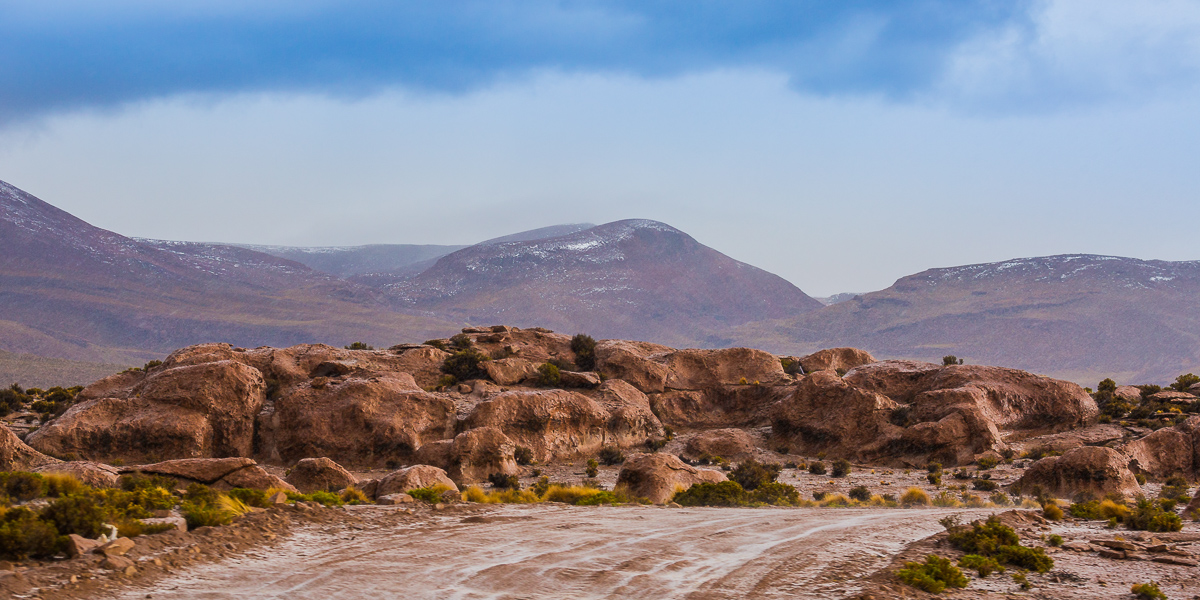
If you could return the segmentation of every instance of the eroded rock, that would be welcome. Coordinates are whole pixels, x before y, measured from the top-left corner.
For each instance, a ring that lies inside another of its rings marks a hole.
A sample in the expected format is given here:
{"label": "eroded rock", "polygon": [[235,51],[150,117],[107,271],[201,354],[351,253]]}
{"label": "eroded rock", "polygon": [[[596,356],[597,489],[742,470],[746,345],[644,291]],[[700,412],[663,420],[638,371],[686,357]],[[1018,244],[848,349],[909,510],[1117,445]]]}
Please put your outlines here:
{"label": "eroded rock", "polygon": [[302,493],[311,493],[318,490],[335,492],[357,483],[357,478],[343,467],[328,457],[300,459],[289,471],[285,481],[293,486]]}
{"label": "eroded rock", "polygon": [[1143,493],[1133,474],[1127,467],[1127,458],[1117,450],[1103,447],[1083,447],[1069,451],[1061,456],[1044,458],[1035,462],[1011,488],[1026,493],[1031,493],[1037,488],[1056,497],[1073,498],[1078,495],[1101,498],[1109,494],[1117,494],[1128,498]]}
{"label": "eroded rock", "polygon": [[663,453],[633,455],[625,462],[619,474],[616,487],[634,497],[645,498],[656,504],[664,504],[670,500],[678,489],[686,489],[697,483],[706,482],[715,483],[726,480],[725,475],[717,471],[695,468],[684,463],[676,456]]}

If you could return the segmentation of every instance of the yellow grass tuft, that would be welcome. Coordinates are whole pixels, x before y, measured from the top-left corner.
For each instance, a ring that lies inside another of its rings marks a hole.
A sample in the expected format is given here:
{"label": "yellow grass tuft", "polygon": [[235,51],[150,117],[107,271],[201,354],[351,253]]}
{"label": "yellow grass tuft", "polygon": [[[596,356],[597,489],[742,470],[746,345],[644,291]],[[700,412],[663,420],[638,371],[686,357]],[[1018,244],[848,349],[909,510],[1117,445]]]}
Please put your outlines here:
{"label": "yellow grass tuft", "polygon": [[236,516],[240,516],[250,512],[250,507],[241,501],[224,494],[218,496],[216,504],[218,508]]}
{"label": "yellow grass tuft", "polygon": [[914,486],[907,489],[900,499],[900,504],[905,507],[922,506],[929,506],[931,503],[929,496],[924,490]]}

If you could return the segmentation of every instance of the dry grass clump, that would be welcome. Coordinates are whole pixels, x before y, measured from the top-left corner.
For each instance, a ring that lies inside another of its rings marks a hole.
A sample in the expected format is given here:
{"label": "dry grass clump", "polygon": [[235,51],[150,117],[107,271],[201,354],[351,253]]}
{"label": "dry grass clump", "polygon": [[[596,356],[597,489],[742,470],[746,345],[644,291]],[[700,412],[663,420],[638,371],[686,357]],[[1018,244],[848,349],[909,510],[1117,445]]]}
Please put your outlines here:
{"label": "dry grass clump", "polygon": [[509,489],[485,491],[476,486],[470,486],[463,492],[462,496],[465,501],[484,504],[503,504],[512,503],[516,504],[535,503],[543,500],[530,490],[519,490]]}
{"label": "dry grass clump", "polygon": [[900,504],[905,507],[922,506],[931,506],[931,501],[928,494],[923,490],[915,486],[907,489],[900,499]]}
{"label": "dry grass clump", "polygon": [[340,498],[344,503],[353,505],[358,504],[368,504],[371,502],[362,491],[353,486],[349,486],[340,492]]}
{"label": "dry grass clump", "polygon": [[1117,503],[1110,499],[1105,499],[1099,503],[1099,512],[1103,519],[1117,519],[1117,521],[1123,522],[1130,516],[1130,510],[1128,506],[1122,503]]}
{"label": "dry grass clump", "polygon": [[958,508],[962,506],[962,502],[952,494],[946,491],[942,491],[932,499],[932,503],[934,506],[941,507]]}
{"label": "dry grass clump", "polygon": [[828,494],[820,501],[819,505],[825,507],[848,507],[853,505],[857,505],[857,503],[851,500],[844,495],[840,494]]}

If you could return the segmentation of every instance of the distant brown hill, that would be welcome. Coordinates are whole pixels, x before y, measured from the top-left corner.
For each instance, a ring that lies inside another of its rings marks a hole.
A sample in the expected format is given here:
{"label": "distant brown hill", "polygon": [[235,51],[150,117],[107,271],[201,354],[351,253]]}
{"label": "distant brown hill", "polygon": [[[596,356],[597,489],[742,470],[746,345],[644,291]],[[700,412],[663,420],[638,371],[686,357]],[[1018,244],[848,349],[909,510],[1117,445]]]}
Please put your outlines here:
{"label": "distant brown hill", "polygon": [[449,254],[420,275],[386,288],[405,306],[471,323],[501,322],[521,326],[545,326],[565,332],[585,331],[596,337],[648,339],[660,343],[709,347],[728,346],[730,328],[746,323],[795,315],[819,309],[821,304],[784,279],[728,257],[701,244],[680,230],[652,220],[625,220],[540,240],[480,244]]}
{"label": "distant brown hill", "polygon": [[424,339],[453,327],[433,317],[406,315],[391,308],[371,289],[311,270],[298,263],[233,246],[135,240],[90,225],[10,185],[0,182],[0,346],[7,350],[76,360],[137,365],[179,346],[203,340],[221,341],[251,346],[321,341],[340,343],[358,340],[383,344]]}
{"label": "distant brown hill", "polygon": [[889,288],[794,317],[744,326],[736,336],[737,342],[782,352],[801,353],[828,346],[848,345],[867,349],[877,356],[913,358],[934,361],[952,353],[972,363],[1001,364],[1093,385],[1106,376],[1123,383],[1166,382],[1187,371],[1200,373],[1200,262],[1171,262],[1088,255],[1066,255],[930,270],[900,279]]}

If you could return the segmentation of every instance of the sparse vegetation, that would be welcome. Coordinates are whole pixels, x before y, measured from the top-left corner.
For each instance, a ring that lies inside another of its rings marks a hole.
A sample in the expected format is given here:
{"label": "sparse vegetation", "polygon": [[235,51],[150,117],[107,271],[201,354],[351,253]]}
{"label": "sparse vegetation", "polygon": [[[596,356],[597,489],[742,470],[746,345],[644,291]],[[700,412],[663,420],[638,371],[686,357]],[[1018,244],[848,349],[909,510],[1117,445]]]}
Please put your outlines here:
{"label": "sparse vegetation", "polygon": [[444,485],[439,484],[429,487],[412,489],[405,492],[416,500],[430,504],[435,504],[442,501],[442,495],[452,489]]}
{"label": "sparse vegetation", "polygon": [[845,477],[849,475],[852,469],[852,467],[849,461],[844,459],[838,459],[833,462],[831,476],[837,478]]}
{"label": "sparse vegetation", "polygon": [[980,577],[986,577],[994,572],[1004,573],[1006,571],[1005,567],[992,558],[982,556],[975,554],[967,554],[960,559],[959,566],[976,571]]}
{"label": "sparse vegetation", "polygon": [[1145,600],[1168,600],[1167,596],[1160,588],[1156,582],[1146,582],[1148,583],[1135,584],[1131,587],[1131,591],[1137,598]]}
{"label": "sparse vegetation", "polygon": [[862,485],[851,488],[848,494],[851,499],[862,502],[870,500],[871,496],[870,492],[866,486],[860,486]]}
{"label": "sparse vegetation", "polygon": [[547,362],[538,367],[538,384],[544,387],[555,387],[561,384],[561,371],[559,367],[551,363]]}
{"label": "sparse vegetation", "polygon": [[520,483],[519,479],[516,475],[512,475],[500,473],[493,473],[488,476],[488,480],[495,489],[520,489]]}
{"label": "sparse vegetation", "polygon": [[808,469],[809,473],[816,475],[822,475],[826,474],[826,467],[824,463],[820,461],[814,461],[808,464]]}
{"label": "sparse vegetation", "polygon": [[522,446],[517,446],[514,451],[514,460],[518,465],[527,466],[533,464],[534,460],[534,456],[533,452],[530,448]]}
{"label": "sparse vegetation", "polygon": [[572,351],[575,355],[575,363],[582,371],[594,371],[596,367],[596,341],[590,336],[580,333],[572,337],[570,345]]}
{"label": "sparse vegetation", "polygon": [[948,355],[943,357],[942,362],[943,366],[961,365],[964,364],[964,360],[954,355]]}
{"label": "sparse vegetation", "polygon": [[599,458],[600,462],[607,466],[611,466],[624,463],[626,458],[623,452],[617,446],[604,446],[599,453]]}
{"label": "sparse vegetation", "polygon": [[949,542],[958,549],[968,553],[993,558],[999,563],[1008,564],[1043,573],[1048,572],[1053,566],[1053,560],[1047,556],[1042,548],[1030,548],[1021,545],[1017,533],[1010,527],[1000,522],[999,518],[994,515],[985,521],[977,521],[968,526],[955,526],[949,530]]}
{"label": "sparse vegetation", "polygon": [[723,481],[718,483],[699,483],[675,494],[672,501],[684,506],[717,506],[728,507],[762,505],[796,506],[801,503],[798,491],[792,486],[772,481],[762,484],[754,490],[747,491],[735,481]]}
{"label": "sparse vegetation", "polygon": [[597,477],[599,464],[595,459],[589,459],[586,464],[585,472],[588,478],[593,478]]}
{"label": "sparse vegetation", "polygon": [[764,485],[775,482],[782,470],[782,466],[775,463],[761,463],[753,459],[748,459],[740,464],[729,473],[729,479],[736,482],[746,491],[752,491]]}
{"label": "sparse vegetation", "polygon": [[903,583],[930,593],[939,594],[948,587],[965,588],[969,582],[958,568],[953,565],[949,559],[930,554],[926,558],[924,563],[914,562],[907,562],[904,567],[897,572],[897,576]]}
{"label": "sparse vegetation", "polygon": [[459,381],[482,378],[486,376],[486,372],[481,368],[483,363],[491,359],[473,347],[466,347],[456,352],[446,359],[441,367],[442,372],[455,378]]}
{"label": "sparse vegetation", "polygon": [[929,506],[931,501],[927,493],[919,488],[915,487],[909,487],[900,498],[900,504],[905,507],[920,506]]}
{"label": "sparse vegetation", "polygon": [[1161,504],[1145,498],[1139,498],[1128,516],[1124,521],[1128,528],[1136,530],[1144,530],[1154,532],[1170,532],[1182,530],[1182,520],[1177,514],[1164,510]]}
{"label": "sparse vegetation", "polygon": [[344,349],[349,350],[374,350],[375,348],[365,343],[360,341],[356,341],[344,347]]}

